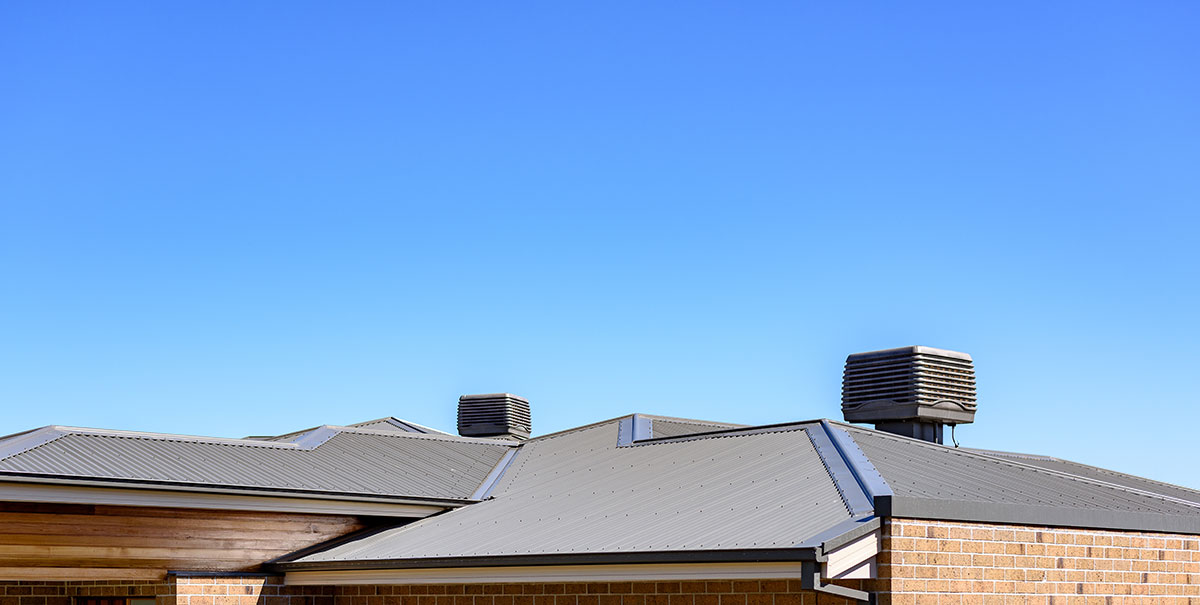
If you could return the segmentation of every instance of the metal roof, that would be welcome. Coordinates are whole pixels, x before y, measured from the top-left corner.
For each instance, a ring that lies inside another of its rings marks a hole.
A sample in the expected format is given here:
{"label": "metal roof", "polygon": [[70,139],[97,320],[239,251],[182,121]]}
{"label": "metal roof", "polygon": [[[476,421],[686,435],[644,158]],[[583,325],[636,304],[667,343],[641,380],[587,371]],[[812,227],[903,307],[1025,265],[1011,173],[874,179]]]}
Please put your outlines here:
{"label": "metal roof", "polygon": [[422,433],[426,434],[449,435],[447,433],[408,421],[394,417],[385,417],[383,418],[347,425],[348,427],[375,430]]}
{"label": "metal roof", "polygon": [[618,445],[619,419],[524,443],[486,501],[304,556],[286,565],[290,569],[345,563],[462,559],[468,560],[552,556],[795,549],[854,518],[809,433],[825,434],[820,423],[783,426],[767,431],[737,432]]}
{"label": "metal roof", "polygon": [[394,427],[385,431],[325,426],[288,436],[288,440],[226,439],[64,427],[46,427],[0,441],[0,476],[11,479],[25,476],[70,479],[92,479],[149,484],[252,488],[264,490],[461,500],[468,499],[512,444],[495,441],[397,431]]}
{"label": "metal roof", "polygon": [[983,455],[999,457],[1014,462],[1033,466],[1052,471],[1073,475],[1130,489],[1147,492],[1160,496],[1188,501],[1200,505],[1200,491],[1180,486],[1066,460],[1047,456],[985,450],[971,449],[970,451]]}
{"label": "metal roof", "polygon": [[643,415],[650,420],[650,430],[653,438],[675,437],[685,435],[730,429],[746,426],[736,424],[712,422],[697,420],[647,415]]}
{"label": "metal roof", "polygon": [[[829,421],[724,429],[698,422],[635,415],[527,441],[495,472],[487,501],[313,552],[301,553],[277,565],[284,570],[477,565],[512,565],[554,562],[610,562],[623,555],[663,561],[684,553],[694,557],[762,556],[819,544],[865,520],[889,516],[1040,525],[1200,533],[1200,504],[1192,500],[1197,492],[1088,467],[1037,457],[1044,468],[998,455],[955,448]],[[674,430],[691,434],[663,435]]]}
{"label": "metal roof", "polygon": [[866,522],[883,516],[1200,534],[1200,492],[1049,457],[959,449],[826,420],[756,427],[636,414],[518,442],[456,437],[388,417],[354,427],[323,426],[271,438],[227,439],[49,426],[0,439],[0,479],[100,480],[129,484],[229,488],[437,500],[451,507],[484,500],[409,524],[304,553],[278,564],[282,569],[507,564],[536,561],[695,560],[797,560],[867,527]]}
{"label": "metal roof", "polygon": [[941,445],[848,425],[839,425],[845,428],[894,492],[894,496],[883,503],[876,499],[877,514],[890,516],[1032,524],[1041,525],[1200,533],[1200,504],[1193,501],[1126,486],[1071,472],[1058,471],[997,456]]}

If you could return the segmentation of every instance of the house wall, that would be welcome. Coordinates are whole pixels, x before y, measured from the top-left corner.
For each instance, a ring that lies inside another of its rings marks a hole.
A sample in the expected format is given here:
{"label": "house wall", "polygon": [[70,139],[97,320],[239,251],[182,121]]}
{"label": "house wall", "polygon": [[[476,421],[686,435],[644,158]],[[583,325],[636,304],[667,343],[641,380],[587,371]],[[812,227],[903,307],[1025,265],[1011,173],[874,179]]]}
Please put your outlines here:
{"label": "house wall", "polygon": [[247,574],[234,577],[178,576],[173,574],[161,581],[80,581],[70,582],[28,581],[0,583],[0,605],[73,605],[77,598],[97,597],[156,598],[156,605],[333,605],[334,587],[300,587],[282,586],[282,577]]}
{"label": "house wall", "polygon": [[[843,582],[849,587],[874,591],[880,605],[956,605],[1029,603],[1036,605],[1200,604],[1200,537],[1185,535],[975,523],[892,519],[884,521],[877,580]],[[283,586],[280,576],[172,574],[162,581],[0,582],[0,605],[74,605],[72,596],[157,596],[159,605],[821,605],[850,603],[842,599],[802,590],[797,580],[777,580],[409,585]]]}
{"label": "house wall", "polygon": [[1026,603],[1035,604],[1094,604],[1113,605],[1127,603],[1200,604],[1200,541],[1195,535],[1052,528],[1032,526],[894,519],[885,520],[878,570],[880,578],[872,588],[879,591],[881,603],[896,605],[952,604],[957,605]]}
{"label": "house wall", "polygon": [[166,582],[127,580],[111,580],[106,581],[49,582],[45,581],[11,581],[0,584],[0,605],[72,605],[75,597],[109,597],[114,596],[147,598],[156,597],[157,605],[173,605],[173,587]]}
{"label": "house wall", "polygon": [[[280,576],[243,575],[239,576],[189,576],[172,575],[162,582],[15,582],[0,584],[6,596],[0,596],[0,605],[71,605],[76,596],[158,596],[157,605],[847,605],[854,602],[801,589],[796,580],[681,581],[659,582],[472,584],[434,585],[284,586]],[[848,582],[850,586],[861,587],[860,582]]]}
{"label": "house wall", "polygon": [[[343,586],[336,588],[334,605],[842,605],[856,602],[801,589],[799,580],[721,580],[711,581],[544,583],[423,585],[377,585]],[[859,589],[861,583],[854,581],[846,584]]]}
{"label": "house wall", "polygon": [[262,562],[366,527],[369,522],[355,516],[120,506],[0,502],[0,580],[164,580],[168,570],[247,571],[258,569]]}

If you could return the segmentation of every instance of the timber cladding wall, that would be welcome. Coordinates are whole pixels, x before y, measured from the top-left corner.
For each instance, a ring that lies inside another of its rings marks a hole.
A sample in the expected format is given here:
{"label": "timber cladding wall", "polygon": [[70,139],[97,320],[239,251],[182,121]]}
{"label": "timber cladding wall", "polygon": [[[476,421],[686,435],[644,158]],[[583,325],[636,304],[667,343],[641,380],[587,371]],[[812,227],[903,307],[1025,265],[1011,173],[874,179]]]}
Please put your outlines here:
{"label": "timber cladding wall", "polygon": [[167,570],[248,571],[257,570],[262,562],[367,527],[367,521],[351,516],[140,507],[0,502],[0,580],[163,579]]}
{"label": "timber cladding wall", "polygon": [[1200,604],[1200,541],[1197,536],[1184,535],[970,523],[891,519],[884,524],[883,550],[879,556],[879,579],[873,587],[880,591],[880,602],[896,605],[952,604],[957,605],[1014,603],[1115,605],[1126,603]]}

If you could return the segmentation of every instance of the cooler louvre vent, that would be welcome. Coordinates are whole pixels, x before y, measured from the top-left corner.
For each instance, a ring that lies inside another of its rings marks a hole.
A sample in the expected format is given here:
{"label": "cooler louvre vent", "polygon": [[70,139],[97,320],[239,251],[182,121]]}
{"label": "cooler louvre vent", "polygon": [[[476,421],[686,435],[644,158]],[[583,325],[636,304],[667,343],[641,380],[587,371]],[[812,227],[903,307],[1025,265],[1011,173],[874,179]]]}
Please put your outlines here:
{"label": "cooler louvre vent", "polygon": [[976,406],[975,378],[973,361],[969,354],[921,346],[914,346],[849,355],[845,365],[842,393],[842,409],[846,421],[873,423],[907,421],[943,424],[961,424],[973,422]]}
{"label": "cooler louvre vent", "polygon": [[527,439],[531,432],[531,418],[529,402],[521,397],[506,393],[466,395],[460,396],[458,410],[458,431],[460,435],[472,437],[493,437],[520,440]]}

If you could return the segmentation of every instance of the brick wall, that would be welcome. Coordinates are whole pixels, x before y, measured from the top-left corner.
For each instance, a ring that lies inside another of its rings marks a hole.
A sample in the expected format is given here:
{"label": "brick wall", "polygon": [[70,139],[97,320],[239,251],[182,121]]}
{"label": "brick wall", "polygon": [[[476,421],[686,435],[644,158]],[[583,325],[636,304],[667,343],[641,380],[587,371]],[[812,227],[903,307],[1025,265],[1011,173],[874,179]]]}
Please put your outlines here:
{"label": "brick wall", "polygon": [[213,576],[189,575],[185,576],[173,576],[175,584],[175,601],[171,605],[333,605],[335,586],[284,586],[282,576],[245,575],[241,576]]}
{"label": "brick wall", "polygon": [[[407,586],[371,585],[338,587],[333,605],[845,605],[856,602],[800,589],[799,580],[739,580],[735,581],[690,581],[644,582],[491,584]],[[850,587],[860,588],[859,582],[849,582]]]}
{"label": "brick wall", "polygon": [[156,605],[173,605],[174,587],[166,582],[126,580],[62,582],[52,581],[10,581],[0,582],[0,605],[73,605],[74,597],[109,597],[113,596],[147,598],[156,598]]}
{"label": "brick wall", "polygon": [[1197,536],[1006,525],[892,519],[885,522],[878,581],[870,588],[880,590],[880,602],[895,605],[951,604],[956,605],[1025,603],[1038,604],[1200,604],[1200,547]]}
{"label": "brick wall", "polygon": [[282,586],[282,576],[247,575],[243,576],[181,576],[169,575],[164,581],[81,581],[75,582],[25,581],[0,583],[0,605],[74,605],[76,597],[99,597],[156,598],[156,605],[333,605],[334,587],[300,587]]}
{"label": "brick wall", "polygon": [[[1200,604],[1200,540],[1198,536],[893,519],[885,521],[877,580],[845,582],[848,586],[877,593],[880,605],[981,605],[1024,603],[1043,605]],[[113,581],[105,582],[0,582],[0,605],[74,605],[73,597],[98,596],[157,597],[157,605],[846,605],[848,600],[801,590],[798,580],[784,580],[416,585],[385,585],[301,587],[283,586],[281,576],[222,576],[172,575],[162,582]]]}
{"label": "brick wall", "polygon": [[[849,605],[852,601],[802,590],[797,580],[682,581],[660,582],[471,584],[437,585],[375,585],[330,587],[284,586],[280,576],[189,576],[169,576],[165,582],[15,582],[0,584],[0,605],[73,605],[73,596],[96,596],[157,597],[157,605]],[[847,582],[850,587],[861,588],[861,582]]]}

